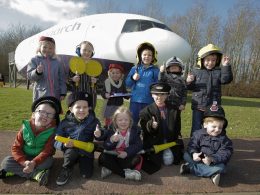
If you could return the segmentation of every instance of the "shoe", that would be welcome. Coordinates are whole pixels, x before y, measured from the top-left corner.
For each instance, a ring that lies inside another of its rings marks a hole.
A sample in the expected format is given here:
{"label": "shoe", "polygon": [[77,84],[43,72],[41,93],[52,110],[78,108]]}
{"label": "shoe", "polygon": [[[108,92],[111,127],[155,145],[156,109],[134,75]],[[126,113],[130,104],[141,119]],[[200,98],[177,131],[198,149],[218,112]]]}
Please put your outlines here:
{"label": "shoe", "polygon": [[46,186],[48,182],[49,174],[50,170],[49,172],[49,169],[45,169],[47,170],[43,170],[37,173],[34,178],[37,182],[38,180],[39,186]]}
{"label": "shoe", "polygon": [[14,173],[10,172],[7,172],[3,169],[1,169],[0,172],[0,179],[3,179],[7,177],[14,176]]}
{"label": "shoe", "polygon": [[218,172],[216,175],[215,173],[212,177],[211,175],[211,179],[214,185],[215,184],[217,186],[219,186],[220,179],[220,175]]}
{"label": "shoe", "polygon": [[66,168],[62,168],[62,169],[56,181],[56,184],[59,185],[65,185],[67,183],[70,178],[72,173],[70,169]]}
{"label": "shoe", "polygon": [[141,179],[141,173],[137,170],[126,169],[124,170],[125,172],[125,179],[133,180],[138,181],[142,180]]}
{"label": "shoe", "polygon": [[188,163],[184,164],[182,164],[180,168],[180,173],[181,175],[190,173],[190,169],[188,165]]}
{"label": "shoe", "polygon": [[112,174],[112,171],[111,170],[106,168],[107,167],[102,167],[101,172],[101,178],[103,179],[107,177]]}

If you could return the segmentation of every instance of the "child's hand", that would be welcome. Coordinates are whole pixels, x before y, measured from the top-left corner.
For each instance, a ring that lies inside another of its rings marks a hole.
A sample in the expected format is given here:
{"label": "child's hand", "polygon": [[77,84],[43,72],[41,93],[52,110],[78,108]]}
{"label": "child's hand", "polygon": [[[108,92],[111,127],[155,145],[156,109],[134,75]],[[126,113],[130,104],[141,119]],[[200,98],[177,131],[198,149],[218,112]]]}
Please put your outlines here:
{"label": "child's hand", "polygon": [[223,66],[227,66],[229,64],[230,58],[228,56],[224,56],[222,59],[222,64]]}
{"label": "child's hand", "polygon": [[152,128],[155,129],[158,127],[158,122],[156,121],[154,116],[152,116]]}
{"label": "child's hand", "polygon": [[33,172],[34,169],[36,164],[34,161],[28,161],[28,160],[24,162],[24,167],[23,172],[25,173],[29,173]]}
{"label": "child's hand", "polygon": [[36,69],[37,73],[42,73],[43,72],[43,68],[44,68],[42,64],[40,63],[37,67]]}
{"label": "child's hand", "polygon": [[210,165],[212,163],[213,159],[210,157],[205,155],[205,158],[202,158],[202,162],[207,165]]}
{"label": "child's hand", "polygon": [[179,108],[180,112],[181,111],[185,110],[185,105],[180,105]]}
{"label": "child's hand", "polygon": [[68,148],[72,148],[74,146],[73,141],[69,141],[63,145]]}
{"label": "child's hand", "polygon": [[160,72],[165,72],[165,67],[166,66],[162,65],[160,67]]}
{"label": "child's hand", "polygon": [[72,76],[72,81],[75,82],[75,83],[80,81],[80,77],[77,73],[73,78]]}
{"label": "child's hand", "polygon": [[135,73],[133,76],[133,80],[137,81],[138,80],[140,79],[140,76],[136,70]]}
{"label": "child's hand", "polygon": [[200,156],[201,154],[202,156],[202,152],[198,153],[193,153],[193,160],[196,161],[201,161],[202,160]]}
{"label": "child's hand", "polygon": [[127,157],[127,153],[124,151],[119,151],[119,154],[117,156],[118,158],[125,159]]}
{"label": "child's hand", "polygon": [[112,135],[110,139],[111,141],[112,142],[118,142],[119,140],[119,135],[118,130],[113,136]]}
{"label": "child's hand", "polygon": [[97,124],[96,128],[94,132],[94,136],[98,138],[101,136],[101,131],[98,124]]}
{"label": "child's hand", "polygon": [[110,93],[105,93],[106,100],[107,99],[111,98],[110,97]]}
{"label": "child's hand", "polygon": [[194,81],[195,78],[193,74],[192,73],[188,73],[187,80],[186,78],[187,83],[192,83],[190,82]]}

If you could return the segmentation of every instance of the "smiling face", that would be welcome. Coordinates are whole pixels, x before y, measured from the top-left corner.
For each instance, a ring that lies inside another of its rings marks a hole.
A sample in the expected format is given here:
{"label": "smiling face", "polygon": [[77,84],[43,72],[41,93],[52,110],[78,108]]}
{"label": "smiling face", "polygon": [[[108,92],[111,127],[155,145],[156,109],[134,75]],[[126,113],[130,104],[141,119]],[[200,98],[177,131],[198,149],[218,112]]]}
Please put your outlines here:
{"label": "smiling face", "polygon": [[168,93],[152,93],[152,96],[156,105],[159,107],[161,107],[165,105],[165,102],[168,96]]}
{"label": "smiling face", "polygon": [[203,125],[209,135],[214,137],[219,135],[220,134],[221,134],[223,128],[224,122],[223,120],[212,120],[214,121],[210,121],[204,122],[204,124]]}
{"label": "smiling face", "polygon": [[118,81],[122,78],[122,74],[121,70],[120,70],[116,68],[113,68],[109,70],[109,74],[112,80],[114,81]]}
{"label": "smiling face", "polygon": [[71,107],[69,107],[70,112],[73,113],[76,118],[76,119],[81,120],[85,119],[89,114],[89,109],[88,102],[84,100],[80,100],[76,101]]}
{"label": "smiling face", "polygon": [[81,44],[80,49],[81,56],[84,60],[88,60],[92,57],[93,49],[94,48],[90,47],[92,46],[86,43],[82,43],[84,44]]}
{"label": "smiling face", "polygon": [[142,51],[141,55],[142,63],[145,65],[150,65],[152,63],[153,59],[153,52],[150,50],[146,49]]}
{"label": "smiling face", "polygon": [[123,130],[127,130],[130,126],[131,119],[130,118],[129,114],[128,114],[125,112],[121,113],[116,116],[115,122],[117,126],[119,131]]}
{"label": "smiling face", "polygon": [[41,128],[49,126],[51,122],[52,122],[55,117],[55,109],[53,108],[48,104],[40,104],[36,109],[32,116],[32,117],[35,121],[35,127],[37,128]]}
{"label": "smiling face", "polygon": [[216,65],[217,61],[217,55],[213,54],[211,55],[209,55],[204,58],[203,59],[203,64],[205,68],[209,70],[213,69]]}
{"label": "smiling face", "polygon": [[41,41],[40,46],[40,53],[45,57],[52,57],[55,53],[55,46],[52,42],[46,41]]}

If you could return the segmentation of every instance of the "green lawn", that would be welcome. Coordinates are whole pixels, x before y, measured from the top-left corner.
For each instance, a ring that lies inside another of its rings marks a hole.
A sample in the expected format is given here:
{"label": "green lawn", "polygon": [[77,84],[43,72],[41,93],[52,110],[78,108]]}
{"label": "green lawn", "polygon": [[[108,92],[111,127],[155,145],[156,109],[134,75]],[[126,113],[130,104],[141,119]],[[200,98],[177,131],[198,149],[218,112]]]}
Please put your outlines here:
{"label": "green lawn", "polygon": [[[232,138],[253,138],[260,137],[260,125],[259,121],[260,117],[260,99],[254,98],[243,98],[227,97],[223,97],[223,106],[225,110],[227,118],[229,122],[227,130],[228,135]],[[22,120],[30,118],[31,112],[32,94],[32,90],[27,90],[23,88],[0,88],[0,130],[14,130],[16,131],[20,128]],[[188,103],[186,106],[186,110],[182,114],[182,133],[184,137],[189,137],[191,125],[191,118],[190,99],[190,95],[189,97]],[[101,115],[103,102],[102,100],[98,100],[96,111],[97,116],[101,119]],[[63,100],[63,110],[66,112],[67,108]],[[128,106],[128,102],[124,103]]]}

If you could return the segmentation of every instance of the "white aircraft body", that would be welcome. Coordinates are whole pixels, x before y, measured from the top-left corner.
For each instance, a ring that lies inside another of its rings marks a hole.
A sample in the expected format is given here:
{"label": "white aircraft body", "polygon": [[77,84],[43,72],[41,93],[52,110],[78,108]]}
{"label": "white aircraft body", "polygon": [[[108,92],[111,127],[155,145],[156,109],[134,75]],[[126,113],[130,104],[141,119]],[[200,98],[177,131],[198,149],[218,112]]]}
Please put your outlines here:
{"label": "white aircraft body", "polygon": [[154,45],[158,53],[157,57],[158,61],[157,64],[161,64],[171,57],[176,56],[180,58],[185,62],[190,57],[191,51],[190,45],[182,38],[173,32],[164,24],[158,20],[148,17],[134,14],[116,13],[109,13],[105,14],[101,14],[91,15],[67,21],[56,25],[22,41],[15,50],[15,61],[18,71],[22,72],[26,71],[26,67],[31,58],[35,56],[39,41],[38,42],[40,36],[49,36],[54,38],[56,43],[56,52],[60,57],[68,71],[70,57],[76,56],[75,49],[82,41],[87,40],[93,44],[95,52],[93,58],[99,61],[102,65],[105,72],[109,63],[113,62],[124,63],[128,70],[132,65],[136,63],[136,50],[138,45],[144,42],[148,42]]}

